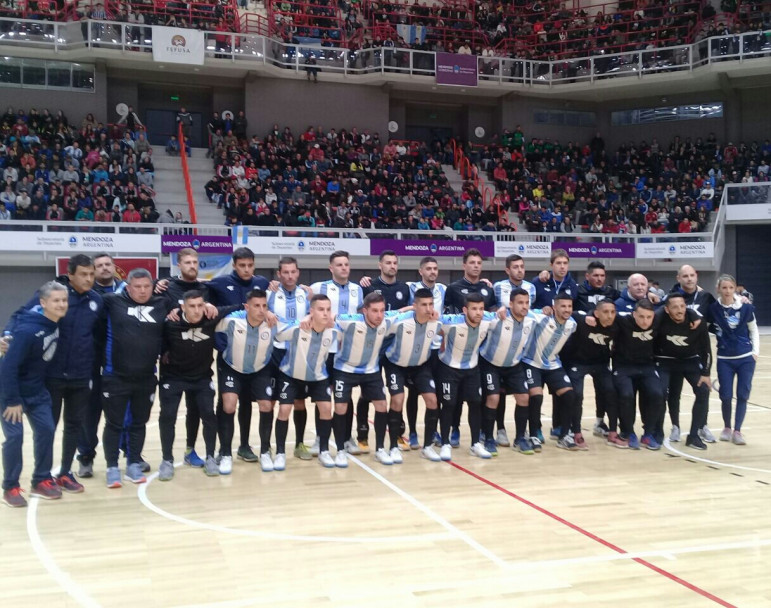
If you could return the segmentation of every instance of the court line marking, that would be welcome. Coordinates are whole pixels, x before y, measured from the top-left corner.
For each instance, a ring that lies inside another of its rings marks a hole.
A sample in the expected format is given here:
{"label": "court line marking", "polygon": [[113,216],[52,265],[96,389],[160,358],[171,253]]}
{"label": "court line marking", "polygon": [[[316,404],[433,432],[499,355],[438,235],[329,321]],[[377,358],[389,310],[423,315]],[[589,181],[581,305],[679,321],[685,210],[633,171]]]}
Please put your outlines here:
{"label": "court line marking", "polygon": [[692,460],[714,465],[748,471],[764,473],[771,473],[771,470],[759,468],[749,467],[702,458],[691,453],[683,452],[673,447],[669,439],[665,437],[664,442],[665,448],[674,453]]}
{"label": "court line marking", "polygon": [[[368,543],[397,543],[420,542],[432,542],[438,540],[448,540],[452,535],[445,532],[430,534],[381,537],[348,537],[297,535],[233,528],[193,520],[167,511],[153,503],[147,495],[147,489],[152,481],[158,478],[158,471],[147,477],[147,483],[138,485],[137,492],[139,500],[145,507],[164,518],[190,527],[233,535],[267,539],[308,542],[351,543],[357,544]],[[176,463],[175,468],[182,466],[182,463]]]}
{"label": "court line marking", "polygon": [[28,536],[34,552],[43,566],[63,590],[81,605],[90,608],[100,608],[100,604],[89,595],[64,571],[59,567],[47,549],[39,533],[37,525],[37,512],[40,499],[36,497],[31,497],[28,507],[26,522]]}
{"label": "court line marking", "polygon": [[[482,476],[453,462],[449,462],[450,466],[505,494],[514,499],[563,525],[610,549],[619,554],[630,555],[627,551],[616,545],[565,519],[553,512],[526,499]],[[736,606],[693,584],[663,569],[640,557],[630,557],[631,560],[708,599],[726,608],[737,608]]]}
{"label": "court line marking", "polygon": [[508,563],[445,519],[441,516],[419,501],[413,496],[387,479],[354,456],[349,456],[349,460],[379,481],[392,491],[411,504],[425,515],[444,528],[451,534],[464,542],[497,565],[502,568],[508,568]]}

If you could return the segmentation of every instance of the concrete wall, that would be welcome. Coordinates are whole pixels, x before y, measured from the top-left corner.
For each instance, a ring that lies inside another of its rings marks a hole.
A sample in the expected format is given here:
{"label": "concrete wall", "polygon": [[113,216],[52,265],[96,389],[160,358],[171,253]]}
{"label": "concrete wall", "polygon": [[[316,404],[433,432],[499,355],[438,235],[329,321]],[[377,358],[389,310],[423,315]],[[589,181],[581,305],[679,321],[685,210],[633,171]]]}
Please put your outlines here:
{"label": "concrete wall", "polygon": [[3,328],[13,312],[26,303],[43,284],[55,277],[54,265],[52,261],[48,267],[16,267],[8,266],[0,267],[0,282],[4,285],[14,287],[0,290],[0,324]]}

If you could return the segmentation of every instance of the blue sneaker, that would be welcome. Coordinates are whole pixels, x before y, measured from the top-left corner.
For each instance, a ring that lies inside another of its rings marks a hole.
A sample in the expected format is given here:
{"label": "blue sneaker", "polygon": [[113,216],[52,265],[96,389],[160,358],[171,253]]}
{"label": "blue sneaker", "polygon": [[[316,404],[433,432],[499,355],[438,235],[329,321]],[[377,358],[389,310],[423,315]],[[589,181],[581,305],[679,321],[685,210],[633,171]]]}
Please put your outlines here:
{"label": "blue sneaker", "polygon": [[459,447],[460,443],[460,429],[452,429],[450,439],[450,445],[454,448]]}
{"label": "blue sneaker", "polygon": [[490,439],[485,439],[484,443],[484,447],[493,457],[497,457],[498,455],[497,445],[495,439],[489,438]]}
{"label": "blue sneaker", "polygon": [[540,428],[537,432],[536,437],[540,442],[542,446],[543,445],[545,441],[541,429]]}
{"label": "blue sneaker", "polygon": [[196,468],[203,468],[205,463],[197,454],[193,448],[186,452],[184,458],[184,464]]}
{"label": "blue sneaker", "polygon": [[410,433],[409,436],[409,445],[411,450],[417,450],[421,448],[420,443],[419,444],[417,433]]}
{"label": "blue sneaker", "polygon": [[132,463],[127,466],[125,476],[127,480],[135,484],[140,484],[146,482],[146,478],[142,470],[141,463]]}
{"label": "blue sneaker", "polygon": [[658,431],[653,434],[653,436],[659,445],[663,445],[664,439],[664,435],[663,431]]}
{"label": "blue sneaker", "polygon": [[528,439],[524,437],[515,440],[514,444],[514,448],[521,453],[527,455],[534,455],[534,447],[532,442]]}
{"label": "blue sneaker", "polygon": [[661,445],[657,441],[653,435],[646,433],[641,438],[641,443],[646,446],[650,450],[656,450],[660,449]]}
{"label": "blue sneaker", "polygon": [[559,439],[561,435],[561,427],[555,427],[550,430],[550,438],[554,440],[559,440]]}
{"label": "blue sneaker", "polygon": [[629,449],[640,450],[640,443],[638,438],[635,433],[630,433],[627,438],[628,444]]}

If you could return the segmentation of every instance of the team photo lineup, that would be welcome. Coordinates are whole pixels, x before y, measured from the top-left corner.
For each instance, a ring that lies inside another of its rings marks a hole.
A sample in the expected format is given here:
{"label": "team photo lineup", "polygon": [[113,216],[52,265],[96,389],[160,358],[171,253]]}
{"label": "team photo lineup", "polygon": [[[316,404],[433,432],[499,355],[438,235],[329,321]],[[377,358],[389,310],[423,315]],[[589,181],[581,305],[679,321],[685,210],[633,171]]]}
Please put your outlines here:
{"label": "team photo lineup", "polygon": [[[566,251],[553,251],[548,270],[525,269],[525,260],[516,254],[506,258],[504,268],[487,268],[479,250],[465,250],[462,278],[446,286],[438,282],[440,266],[436,258],[424,257],[411,281],[399,279],[399,257],[390,250],[379,255],[379,275],[352,282],[349,253],[340,250],[329,255],[330,280],[304,285],[296,258],[281,258],[273,279],[255,275],[255,254],[244,246],[233,252],[231,274],[199,281],[199,255],[193,248],[178,251],[178,276],[154,281],[149,271],[137,267],[121,282],[110,254],[72,255],[65,274],[45,284],[8,319],[0,346],[0,404],[3,433],[3,502],[12,507],[27,506],[21,478],[30,478],[30,495],[49,500],[85,490],[81,480],[104,474],[108,489],[146,482],[152,464],[160,481],[171,481],[180,462],[212,476],[232,474],[235,458],[270,472],[304,465],[287,459],[290,417],[295,431],[290,451],[296,462],[316,459],[324,468],[347,468],[350,455],[370,454],[378,465],[400,465],[410,453],[431,462],[452,461],[454,449],[465,447],[472,456],[489,461],[508,449],[532,457],[555,447],[571,452],[614,448],[659,450],[667,439],[697,451],[718,440],[745,446],[742,429],[759,350],[759,336],[751,295],[729,275],[720,275],[716,285],[700,285],[694,267],[681,265],[670,291],[664,292],[640,273],[630,275],[622,292],[607,284],[604,264],[592,260],[585,269],[573,267]],[[159,463],[147,463],[142,452],[156,397],[160,405],[157,417],[162,457]],[[711,391],[719,393],[724,428],[716,439],[707,423]],[[590,432],[583,432],[585,377],[593,381],[594,415]],[[694,391],[690,424],[681,428],[680,403],[685,381]],[[25,415],[33,445],[34,467],[21,471]],[[182,397],[186,403],[184,450],[174,435]],[[250,441],[253,405],[257,401],[259,449],[253,452]],[[315,418],[315,440],[304,442],[309,409]],[[483,270],[505,271],[506,279],[493,283],[482,277]],[[551,394],[551,424],[541,417],[546,393]],[[54,441],[61,432],[61,459],[56,463]],[[423,402],[422,426],[418,424],[419,401]]]}

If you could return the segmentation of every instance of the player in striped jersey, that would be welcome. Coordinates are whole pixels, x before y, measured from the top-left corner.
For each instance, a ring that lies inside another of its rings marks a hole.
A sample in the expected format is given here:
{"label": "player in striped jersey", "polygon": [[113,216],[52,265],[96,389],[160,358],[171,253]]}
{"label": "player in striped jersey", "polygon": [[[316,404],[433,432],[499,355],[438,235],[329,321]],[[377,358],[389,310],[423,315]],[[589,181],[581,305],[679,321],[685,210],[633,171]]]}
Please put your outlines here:
{"label": "player in striped jersey", "polygon": [[[533,306],[536,295],[535,286],[525,279],[525,263],[523,258],[515,253],[506,257],[505,266],[506,279],[497,282],[492,286],[498,307],[504,307],[509,308],[511,293],[517,289],[524,289],[529,295],[529,306]],[[503,447],[508,447],[510,443],[505,429],[506,393],[501,393],[496,412],[496,419],[497,427],[496,444]]]}
{"label": "player in striped jersey", "polygon": [[[479,440],[481,417],[481,407],[482,391],[478,366],[479,348],[486,336],[495,315],[484,312],[485,298],[481,293],[468,293],[462,315],[443,315],[441,332],[443,339],[436,368],[436,377],[440,384],[441,391],[440,396],[441,409],[440,416],[441,439],[440,460],[449,461],[452,457],[452,447],[450,441],[450,433],[456,409],[460,407],[463,401],[468,402],[469,412],[468,416],[471,429],[471,454],[483,458],[491,458],[490,454]],[[432,436],[437,429],[433,426],[426,431]]]}
{"label": "player in striped jersey", "polygon": [[[428,256],[421,259],[418,270],[421,280],[416,282],[409,282],[408,286],[410,290],[410,304],[414,304],[414,295],[420,289],[428,289],[433,294],[434,309],[441,314],[444,309],[444,300],[447,287],[443,284],[437,282],[439,270],[436,258]],[[410,386],[408,392],[406,408],[409,431],[409,444],[411,449],[418,449],[420,445],[416,428],[418,411],[418,393],[416,389]],[[436,359],[436,355],[441,345],[441,335],[437,335],[433,341],[431,361],[434,366]],[[401,427],[404,428],[404,422]]]}
{"label": "player in striped jersey", "polygon": [[573,299],[568,293],[558,293],[552,303],[553,316],[535,314],[536,322],[531,340],[522,358],[525,368],[529,390],[529,414],[530,436],[536,452],[540,452],[543,441],[540,418],[543,399],[543,385],[548,385],[553,397],[554,404],[560,414],[558,447],[575,451],[578,447],[569,433],[570,425],[574,415],[575,397],[570,380],[562,366],[559,356],[560,351],[570,336],[576,329],[576,322],[572,319]]}
{"label": "player in striped jersey", "polygon": [[524,289],[516,287],[509,294],[509,306],[505,319],[495,319],[480,350],[480,368],[485,405],[482,418],[482,431],[485,435],[485,449],[493,455],[497,455],[496,440],[492,438],[493,427],[499,406],[499,399],[508,392],[515,394],[515,419],[516,431],[514,447],[524,454],[533,454],[533,444],[524,436],[528,420],[528,390],[524,369],[520,362],[523,353],[529,343],[536,320],[534,316],[528,314],[531,298],[530,294]]}
{"label": "player in striped jersey", "polygon": [[[309,297],[304,288],[298,285],[300,272],[297,260],[292,257],[284,257],[279,260],[277,275],[279,284],[273,292],[272,287],[268,292],[268,309],[281,319],[290,322],[298,321],[304,318],[309,312]],[[293,419],[296,431],[296,442],[294,450],[294,456],[303,460],[311,460],[310,450],[303,441],[307,418],[307,412],[304,400],[299,400],[294,404]],[[274,345],[272,361],[274,368],[278,368],[285,354],[285,344],[277,339]],[[276,421],[277,433],[280,418]]]}
{"label": "player in striped jersey", "polygon": [[[313,293],[326,295],[330,299],[332,318],[342,314],[356,314],[361,306],[364,298],[362,287],[350,281],[350,257],[347,251],[339,250],[332,253],[329,258],[329,269],[333,279],[312,284],[311,289]],[[346,442],[346,450],[352,454],[360,454],[361,452],[356,441],[351,440],[351,433],[353,422],[353,405],[351,401],[346,414],[346,427],[348,431],[348,438]],[[330,375],[333,367],[333,356],[336,351],[337,345],[333,343],[328,360],[328,368]],[[317,456],[319,451],[318,436],[311,449],[312,455]],[[318,408],[316,414],[316,428],[318,429],[319,417]]]}
{"label": "player in striped jersey", "polygon": [[388,419],[384,385],[380,363],[381,352],[392,321],[385,318],[385,298],[380,294],[372,293],[364,298],[362,315],[338,315],[335,323],[341,334],[337,351],[334,358],[333,381],[335,408],[333,425],[338,452],[335,458],[336,466],[347,467],[346,445],[347,441],[346,416],[353,387],[359,386],[363,397],[373,403],[375,410],[376,461],[386,465],[401,464],[402,458],[397,443],[399,427],[391,423],[391,452],[385,450],[384,441]]}
{"label": "player in striped jersey", "polygon": [[275,336],[281,341],[285,348],[279,367],[277,382],[279,405],[279,411],[276,426],[276,458],[273,462],[285,463],[285,444],[288,428],[288,417],[292,406],[308,397],[315,403],[320,414],[320,420],[317,430],[320,444],[319,463],[324,467],[333,468],[335,463],[328,450],[328,446],[332,423],[332,395],[329,376],[326,363],[330,348],[335,344],[339,336],[339,331],[331,327],[331,309],[329,297],[319,294],[311,297],[309,326],[306,328],[295,320]]}
{"label": "player in striped jersey", "polygon": [[389,423],[392,445],[394,440],[394,433],[399,437],[405,386],[409,383],[415,393],[422,395],[426,405],[425,418],[425,436],[421,456],[432,461],[440,461],[439,457],[432,445],[434,434],[427,429],[436,427],[439,414],[435,391],[433,357],[437,351],[433,347],[433,339],[439,332],[442,323],[435,319],[434,296],[429,289],[419,289],[413,293],[414,311],[402,313],[395,317],[389,331],[395,337],[384,353],[386,357],[385,367],[387,384],[390,394]]}
{"label": "player in striped jersey", "polygon": [[260,464],[264,471],[273,470],[273,464],[270,455],[270,433],[273,415],[271,404],[273,378],[270,363],[276,329],[276,318],[267,308],[267,296],[264,290],[256,289],[246,294],[245,311],[230,314],[218,324],[215,339],[217,348],[220,352],[217,364],[219,390],[222,396],[224,415],[218,418],[218,430],[220,438],[220,474],[230,474],[232,470],[232,456],[231,447],[234,430],[234,416],[239,394],[250,393],[252,400],[258,401],[260,413],[260,424],[261,449]]}

